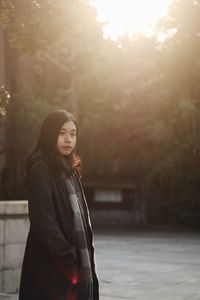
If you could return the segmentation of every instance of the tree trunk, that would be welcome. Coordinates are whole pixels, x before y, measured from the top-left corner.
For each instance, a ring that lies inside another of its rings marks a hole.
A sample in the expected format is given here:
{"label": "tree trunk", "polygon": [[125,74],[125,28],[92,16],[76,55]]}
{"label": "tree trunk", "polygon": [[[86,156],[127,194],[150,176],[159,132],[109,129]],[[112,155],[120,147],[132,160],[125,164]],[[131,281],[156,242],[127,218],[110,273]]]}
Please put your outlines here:
{"label": "tree trunk", "polygon": [[6,158],[6,163],[5,168],[3,174],[2,182],[3,186],[3,194],[4,198],[9,200],[12,199],[18,199],[20,192],[20,186],[18,181],[20,174],[20,169],[19,167],[20,163],[18,157],[18,151],[17,142],[18,138],[17,121],[17,81],[18,75],[17,71],[18,59],[18,54],[16,49],[10,47],[7,36],[5,33],[5,61],[6,69],[5,67],[6,75],[6,79],[7,87],[11,97],[10,102],[8,106],[6,120],[6,140],[5,144]]}

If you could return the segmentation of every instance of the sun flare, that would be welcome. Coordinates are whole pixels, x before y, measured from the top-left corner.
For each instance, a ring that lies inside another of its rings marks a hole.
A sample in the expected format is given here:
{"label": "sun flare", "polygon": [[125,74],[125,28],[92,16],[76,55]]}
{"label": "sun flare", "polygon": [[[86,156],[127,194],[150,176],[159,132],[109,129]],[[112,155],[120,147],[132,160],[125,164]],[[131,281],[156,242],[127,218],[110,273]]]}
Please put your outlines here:
{"label": "sun flare", "polygon": [[170,0],[106,0],[93,0],[92,3],[97,9],[97,15],[98,21],[104,23],[103,28],[104,37],[113,39],[111,40],[116,40],[125,35],[131,38],[137,33],[141,33],[147,36],[152,36],[154,32],[154,28],[157,22],[162,16],[166,15],[169,5]]}

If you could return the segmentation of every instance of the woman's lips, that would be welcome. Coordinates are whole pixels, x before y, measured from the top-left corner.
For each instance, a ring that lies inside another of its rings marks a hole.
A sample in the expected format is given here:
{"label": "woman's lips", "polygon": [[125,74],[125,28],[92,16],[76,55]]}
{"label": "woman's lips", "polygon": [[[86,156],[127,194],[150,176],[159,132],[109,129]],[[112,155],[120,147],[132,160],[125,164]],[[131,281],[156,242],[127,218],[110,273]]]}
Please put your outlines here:
{"label": "woman's lips", "polygon": [[73,148],[69,146],[63,146],[65,147],[61,147],[65,150],[71,150]]}

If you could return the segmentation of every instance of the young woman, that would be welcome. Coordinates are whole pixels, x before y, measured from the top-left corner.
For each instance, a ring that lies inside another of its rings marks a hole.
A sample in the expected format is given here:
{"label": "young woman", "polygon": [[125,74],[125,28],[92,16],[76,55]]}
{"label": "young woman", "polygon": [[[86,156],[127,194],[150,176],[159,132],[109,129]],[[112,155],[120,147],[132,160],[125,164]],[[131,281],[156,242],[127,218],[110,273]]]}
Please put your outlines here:
{"label": "young woman", "polygon": [[26,174],[24,180],[28,190],[28,198],[30,225],[25,251],[20,282],[19,300],[99,300],[99,287],[98,280],[95,269],[95,258],[93,242],[93,235],[87,206],[80,180],[80,160],[75,154],[78,132],[78,128],[77,123],[72,114],[62,110],[58,110],[47,116],[42,125],[37,143],[35,147],[26,159]]}

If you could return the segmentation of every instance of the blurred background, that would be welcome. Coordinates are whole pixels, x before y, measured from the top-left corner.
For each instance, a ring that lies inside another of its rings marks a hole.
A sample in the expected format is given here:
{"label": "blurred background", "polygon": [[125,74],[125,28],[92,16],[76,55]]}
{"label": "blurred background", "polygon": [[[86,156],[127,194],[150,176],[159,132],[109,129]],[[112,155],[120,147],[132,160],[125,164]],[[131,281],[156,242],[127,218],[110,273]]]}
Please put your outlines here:
{"label": "blurred background", "polygon": [[83,161],[83,181],[89,206],[96,224],[115,224],[139,226],[150,225],[171,227],[200,228],[200,93],[200,1],[196,0],[149,1],[77,0],[60,1],[50,0],[0,0],[0,194],[0,200],[25,200],[27,196],[22,183],[25,156],[32,149],[37,138],[39,129],[44,117],[56,109],[65,109],[74,113],[80,125],[80,134],[78,152]]}

